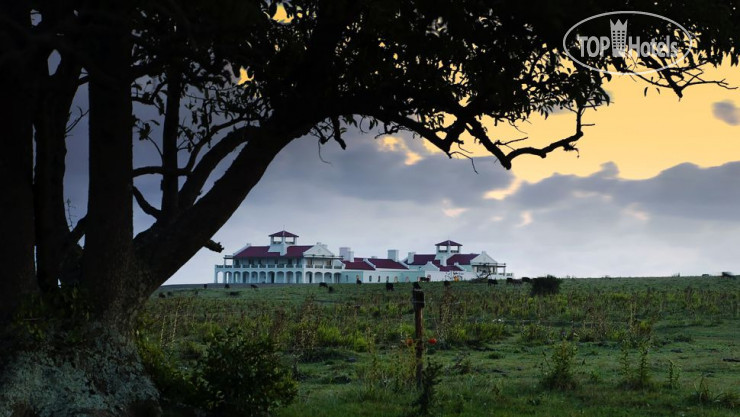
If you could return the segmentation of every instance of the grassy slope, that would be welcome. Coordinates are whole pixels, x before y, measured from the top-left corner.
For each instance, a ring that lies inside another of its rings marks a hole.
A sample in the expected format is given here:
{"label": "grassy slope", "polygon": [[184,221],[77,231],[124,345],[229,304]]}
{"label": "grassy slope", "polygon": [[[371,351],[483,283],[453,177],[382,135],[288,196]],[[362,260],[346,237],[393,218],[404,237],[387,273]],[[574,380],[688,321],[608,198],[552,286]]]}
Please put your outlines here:
{"label": "grassy slope", "polygon": [[[565,280],[557,296],[529,298],[528,285],[518,286],[456,283],[447,291],[438,282],[424,285],[428,303],[425,313],[425,333],[439,342],[428,348],[426,357],[444,366],[432,415],[458,416],[678,416],[729,416],[738,413],[740,390],[740,363],[725,359],[740,360],[740,279],[672,278]],[[301,382],[299,400],[278,413],[283,416],[398,416],[414,412],[409,404],[418,396],[413,383],[413,353],[404,343],[414,333],[410,304],[410,285],[396,285],[396,292],[386,293],[383,285],[336,285],[334,294],[317,286],[262,286],[258,291],[245,287],[198,289],[162,289],[172,294],[166,299],[153,296],[143,320],[141,331],[186,365],[200,356],[204,337],[218,327],[238,325],[256,337],[270,337],[278,342]],[[540,383],[553,351],[563,339],[578,349],[572,365],[576,387],[568,390],[547,390]],[[644,388],[625,385],[625,362],[633,373],[640,363],[640,346],[647,347]],[[675,388],[666,387],[671,360],[678,372]]]}

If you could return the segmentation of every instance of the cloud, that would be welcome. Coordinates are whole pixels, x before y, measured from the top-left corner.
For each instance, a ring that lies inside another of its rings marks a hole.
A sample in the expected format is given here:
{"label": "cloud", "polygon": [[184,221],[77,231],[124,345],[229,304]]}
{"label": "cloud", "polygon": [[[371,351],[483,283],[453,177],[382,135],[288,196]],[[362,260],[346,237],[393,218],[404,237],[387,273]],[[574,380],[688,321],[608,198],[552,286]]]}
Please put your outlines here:
{"label": "cloud", "polygon": [[445,216],[449,217],[454,218],[458,217],[469,210],[463,207],[455,207],[450,200],[444,199],[442,202],[443,207],[444,207],[442,211]]}
{"label": "cloud", "polygon": [[[275,162],[264,179],[214,239],[225,244],[227,254],[248,243],[266,244],[267,235],[284,227],[300,235],[300,243],[324,242],[336,253],[339,246],[350,246],[358,256],[385,256],[385,250],[393,248],[401,251],[434,252],[434,243],[448,238],[463,243],[465,252],[486,251],[519,276],[557,275],[596,276],[662,275],[712,272],[740,269],[736,254],[736,245],[740,224],[736,209],[740,204],[740,163],[730,163],[714,168],[702,168],[689,164],[678,165],[646,180],[625,180],[614,176],[612,164],[588,177],[558,175],[534,184],[524,182],[519,190],[502,200],[482,198],[483,190],[505,187],[511,180],[500,168],[487,176],[488,181],[497,180],[497,186],[483,186],[464,162],[455,168],[454,161],[442,160],[428,166],[422,161],[412,166],[405,166],[403,153],[372,152],[374,145],[371,140],[368,145],[353,142],[345,154],[326,152],[332,166],[317,162],[311,151],[301,155],[311,162],[300,162],[296,156]],[[173,282],[201,282],[212,279],[213,264],[221,262],[221,255],[203,251],[174,277]],[[354,175],[347,173],[361,163],[370,166],[390,164],[388,169]],[[430,178],[421,194],[413,191],[408,177],[394,175],[409,175],[413,178]],[[386,199],[377,199],[378,183],[387,183]],[[329,180],[326,173],[310,174],[312,170],[325,170],[340,179]],[[457,198],[450,198],[447,191],[459,184]],[[344,163],[341,156],[347,156],[352,160]],[[352,148],[361,155],[352,155]]]}
{"label": "cloud", "polygon": [[713,103],[712,108],[712,112],[715,117],[725,122],[726,123],[734,126],[740,124],[740,109],[737,108],[732,101],[726,100],[725,101],[717,102]]}
{"label": "cloud", "polygon": [[489,191],[484,194],[484,198],[488,199],[503,200],[512,195],[516,193],[520,188],[523,182],[524,181],[520,178],[517,177],[512,179],[512,180],[506,188],[500,188],[494,189]]}
{"label": "cloud", "polygon": [[440,204],[444,200],[450,200],[455,207],[466,206],[472,201],[482,200],[484,190],[502,187],[510,182],[512,175],[497,165],[484,163],[484,159],[476,163],[477,175],[467,159],[450,159],[441,154],[427,155],[410,165],[407,153],[398,150],[413,149],[406,140],[392,140],[379,142],[366,135],[356,133],[346,135],[347,149],[343,150],[330,142],[326,146],[318,147],[315,138],[302,138],[295,141],[273,161],[263,179],[252,193],[263,201],[273,200],[288,189],[297,199],[309,198],[319,189],[329,189],[340,195],[373,202],[412,201],[422,204]]}
{"label": "cloud", "polygon": [[379,148],[381,151],[400,152],[405,154],[406,158],[404,162],[407,165],[413,165],[423,159],[423,156],[419,153],[411,150],[402,137],[386,136],[381,139]]}
{"label": "cloud", "polygon": [[533,223],[532,212],[529,210],[525,210],[520,214],[521,220],[522,221],[515,226],[518,228],[523,227],[529,225]]}

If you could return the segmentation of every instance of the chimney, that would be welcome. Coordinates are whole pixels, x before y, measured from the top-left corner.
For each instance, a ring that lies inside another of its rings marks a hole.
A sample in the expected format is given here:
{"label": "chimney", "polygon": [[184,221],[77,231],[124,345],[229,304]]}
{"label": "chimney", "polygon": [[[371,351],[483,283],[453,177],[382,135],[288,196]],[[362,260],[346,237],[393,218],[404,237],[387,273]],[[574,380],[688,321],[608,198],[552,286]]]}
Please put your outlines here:
{"label": "chimney", "polygon": [[408,253],[407,262],[408,264],[412,264],[414,262],[414,258],[415,252],[410,252]]}
{"label": "chimney", "polygon": [[340,247],[339,250],[339,255],[342,259],[347,260],[351,249],[350,247]]}
{"label": "chimney", "polygon": [[350,250],[350,251],[347,252],[347,257],[344,259],[349,262],[354,262],[354,252]]}
{"label": "chimney", "polygon": [[398,262],[398,250],[394,249],[390,249],[387,251],[388,255],[388,259]]}

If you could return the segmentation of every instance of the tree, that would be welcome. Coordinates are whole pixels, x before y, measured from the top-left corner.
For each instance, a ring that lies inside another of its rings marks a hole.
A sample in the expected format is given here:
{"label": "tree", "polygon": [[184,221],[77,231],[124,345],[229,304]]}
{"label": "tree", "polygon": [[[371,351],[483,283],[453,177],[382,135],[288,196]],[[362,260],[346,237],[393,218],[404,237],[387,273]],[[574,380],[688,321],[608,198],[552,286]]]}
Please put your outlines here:
{"label": "tree", "polygon": [[[5,94],[0,111],[4,128],[0,158],[0,235],[6,241],[0,254],[0,330],[4,335],[0,401],[19,412],[74,414],[90,409],[108,415],[137,413],[137,407],[156,407],[156,392],[143,374],[130,340],[135,316],[150,294],[202,247],[220,251],[222,246],[210,240],[259,181],[272,159],[295,138],[313,134],[322,145],[332,141],[346,147],[342,134],[349,128],[381,134],[409,131],[422,137],[451,157],[465,156],[464,141],[479,141],[506,170],[519,155],[546,156],[555,150],[574,151],[585,126],[584,113],[609,101],[602,84],[611,76],[569,65],[561,46],[563,33],[576,21],[613,8],[611,2],[571,1],[533,5],[525,2],[296,0],[282,3],[266,0],[181,1],[171,0],[88,2],[41,0],[3,3],[0,18],[0,78]],[[702,82],[701,70],[730,54],[736,64],[737,12],[730,2],[712,1],[699,5],[635,2],[634,8],[672,15],[699,36],[697,52],[682,66],[643,80],[680,94],[688,86]],[[89,181],[87,213],[73,228],[66,223],[64,199],[66,136],[73,125],[84,119],[89,125]],[[546,115],[561,108],[574,112],[574,133],[540,148],[493,138],[486,126],[497,123],[519,124],[535,113]],[[160,165],[133,167],[132,145],[139,140],[153,143],[162,159]],[[153,174],[162,180],[159,205],[137,188],[136,180]],[[156,220],[150,228],[133,236],[133,202]],[[624,59],[605,56],[588,62],[599,68],[625,68]],[[75,95],[88,97],[89,112],[73,110]],[[43,392],[65,392],[66,410]],[[207,185],[223,163],[229,166],[211,186]],[[49,57],[59,57],[56,70],[49,72]],[[280,11],[290,19],[286,24],[272,18]],[[657,68],[661,63],[645,59],[640,65]],[[49,381],[62,375],[68,378],[54,386]],[[243,68],[248,81],[235,81]],[[28,378],[36,373],[48,378]]]}

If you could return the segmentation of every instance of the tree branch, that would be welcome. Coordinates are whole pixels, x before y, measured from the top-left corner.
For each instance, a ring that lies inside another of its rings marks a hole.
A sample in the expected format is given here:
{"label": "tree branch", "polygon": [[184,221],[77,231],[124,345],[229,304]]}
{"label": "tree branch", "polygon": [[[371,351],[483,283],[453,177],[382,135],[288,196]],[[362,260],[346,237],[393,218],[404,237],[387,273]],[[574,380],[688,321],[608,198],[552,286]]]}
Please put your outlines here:
{"label": "tree branch", "polygon": [[148,202],[138,188],[134,186],[133,189],[133,195],[137,203],[144,212],[149,215],[156,219],[160,219],[162,215],[161,211],[157,209]]}
{"label": "tree branch", "polygon": [[181,209],[185,209],[193,205],[209,176],[220,162],[240,145],[247,142],[247,134],[256,132],[258,128],[249,126],[245,126],[230,132],[208,151],[192,171],[183,185],[180,191],[179,200]]}

